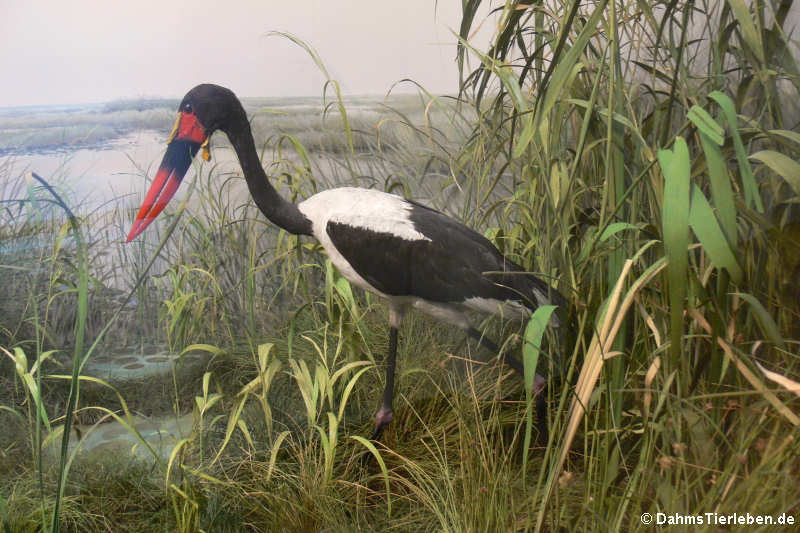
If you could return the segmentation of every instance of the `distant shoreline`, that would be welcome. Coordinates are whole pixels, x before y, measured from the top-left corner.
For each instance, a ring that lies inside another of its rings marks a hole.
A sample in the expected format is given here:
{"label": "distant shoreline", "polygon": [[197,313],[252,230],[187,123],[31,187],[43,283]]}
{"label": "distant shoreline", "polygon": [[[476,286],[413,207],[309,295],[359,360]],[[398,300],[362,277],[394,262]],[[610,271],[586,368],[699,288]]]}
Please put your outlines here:
{"label": "distant shoreline", "polygon": [[[169,132],[179,100],[169,99],[146,98],[80,105],[43,105],[0,108],[0,157],[68,154],[79,149],[98,150],[115,149],[113,142],[139,131]],[[324,101],[321,97],[264,97],[243,99],[247,111],[253,116],[262,115],[307,117],[312,116],[318,120],[325,111],[325,103],[332,103],[331,97]],[[418,101],[418,96],[402,94],[391,96],[388,100],[378,95],[343,97],[348,113],[386,114],[386,104],[403,108],[415,105]],[[328,108],[328,115],[337,115],[336,109]]]}

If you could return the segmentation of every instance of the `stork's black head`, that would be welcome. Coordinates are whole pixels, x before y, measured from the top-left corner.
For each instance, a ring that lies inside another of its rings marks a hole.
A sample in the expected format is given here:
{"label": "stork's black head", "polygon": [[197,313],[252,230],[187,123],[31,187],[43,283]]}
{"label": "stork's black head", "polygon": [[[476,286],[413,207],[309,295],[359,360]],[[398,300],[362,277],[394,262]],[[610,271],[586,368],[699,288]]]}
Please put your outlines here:
{"label": "stork's black head", "polygon": [[214,84],[200,84],[189,91],[184,97],[179,106],[179,115],[193,115],[202,127],[206,135],[210,136],[214,131],[221,130],[227,133],[234,127],[241,127],[242,120],[246,121],[246,114],[239,100],[231,90]]}
{"label": "stork's black head", "polygon": [[168,140],[167,150],[157,173],[139,211],[127,238],[127,243],[139,235],[158,215],[174,195],[189,167],[193,158],[202,146],[204,159],[209,160],[208,140],[214,131],[220,130],[228,134],[247,125],[247,116],[241,104],[233,92],[226,88],[211,84],[201,84],[190,90],[184,97],[179,106],[176,121]]}

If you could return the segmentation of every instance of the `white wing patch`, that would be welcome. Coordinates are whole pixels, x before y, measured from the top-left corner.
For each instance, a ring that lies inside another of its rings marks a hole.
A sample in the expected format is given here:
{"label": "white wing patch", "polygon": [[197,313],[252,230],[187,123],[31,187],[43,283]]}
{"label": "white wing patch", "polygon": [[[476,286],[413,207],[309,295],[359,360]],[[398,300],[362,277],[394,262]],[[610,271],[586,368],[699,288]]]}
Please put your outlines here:
{"label": "white wing patch", "polygon": [[338,188],[320,192],[297,206],[312,222],[315,236],[321,240],[320,235],[330,221],[348,225],[355,228],[361,228],[375,232],[390,234],[403,239],[413,241],[430,239],[415,229],[409,215],[413,205],[398,196],[374,190],[354,188]]}

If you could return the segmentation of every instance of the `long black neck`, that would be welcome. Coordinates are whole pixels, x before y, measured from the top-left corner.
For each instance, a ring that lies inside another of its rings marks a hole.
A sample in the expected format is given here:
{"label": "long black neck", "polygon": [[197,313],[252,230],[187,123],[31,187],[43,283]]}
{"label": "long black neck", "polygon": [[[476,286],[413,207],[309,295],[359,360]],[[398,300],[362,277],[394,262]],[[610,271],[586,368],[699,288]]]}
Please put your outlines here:
{"label": "long black neck", "polygon": [[270,182],[259,160],[249,123],[245,120],[226,132],[240,162],[249,191],[253,199],[260,210],[271,222],[293,234],[312,235],[312,225],[310,220],[306,218],[296,205],[283,199]]}

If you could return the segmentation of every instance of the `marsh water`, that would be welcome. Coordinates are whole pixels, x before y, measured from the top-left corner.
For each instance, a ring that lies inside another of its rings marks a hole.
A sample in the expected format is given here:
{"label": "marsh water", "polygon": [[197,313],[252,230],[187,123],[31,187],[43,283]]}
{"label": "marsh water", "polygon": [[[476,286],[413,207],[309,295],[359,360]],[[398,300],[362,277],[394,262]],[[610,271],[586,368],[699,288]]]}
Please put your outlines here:
{"label": "marsh water", "polygon": [[[144,130],[131,133],[116,139],[92,146],[73,149],[67,147],[30,151],[19,154],[11,154],[0,158],[0,166],[4,162],[10,169],[10,176],[21,176],[29,172],[35,172],[57,188],[66,198],[69,204],[86,212],[95,212],[121,199],[122,207],[136,207],[156,169],[165,150],[166,132]],[[228,150],[216,150],[214,154],[216,162],[226,166],[236,164],[235,154]]]}

